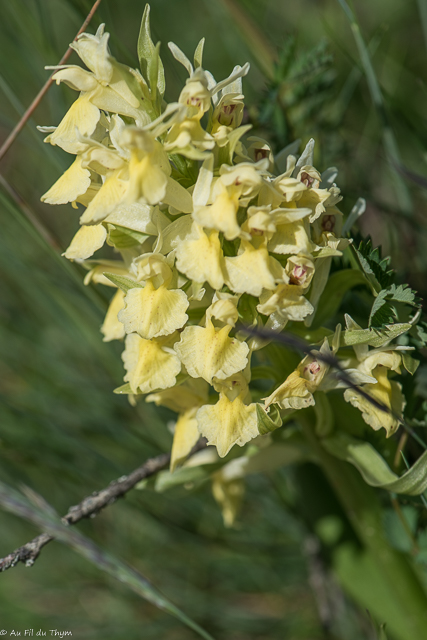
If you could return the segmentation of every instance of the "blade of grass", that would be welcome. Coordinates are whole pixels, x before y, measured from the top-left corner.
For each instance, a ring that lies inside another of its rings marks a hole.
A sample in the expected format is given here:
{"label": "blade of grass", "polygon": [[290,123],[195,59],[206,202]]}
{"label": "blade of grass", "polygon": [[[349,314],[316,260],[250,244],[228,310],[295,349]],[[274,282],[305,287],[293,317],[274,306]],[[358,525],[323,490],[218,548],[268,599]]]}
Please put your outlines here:
{"label": "blade of grass", "polygon": [[64,525],[56,515],[51,507],[41,498],[34,494],[32,502],[12,488],[0,481],[0,504],[5,510],[26,520],[31,522],[73,549],[100,569],[126,585],[141,597],[145,599],[158,608],[166,611],[177,618],[184,624],[193,630],[206,640],[213,640],[212,636],[203,629],[170,601],[136,570],[122,561],[112,554],[98,546],[79,532]]}
{"label": "blade of grass", "polygon": [[423,33],[426,48],[427,50],[427,4],[426,0],[417,0],[418,8],[421,19],[421,22]]}
{"label": "blade of grass", "polygon": [[274,78],[274,61],[276,57],[274,47],[272,47],[268,39],[263,32],[248,14],[242,7],[237,0],[222,0],[228,12],[231,16],[237,28],[241,33],[247,45],[257,61],[259,67],[270,80]]}
{"label": "blade of grass", "polygon": [[[388,160],[392,167],[402,164],[396,139],[390,125],[384,102],[382,93],[371,60],[371,56],[361,33],[360,27],[353,12],[348,4],[345,0],[338,0],[350,24],[359,54],[362,66],[365,74],[372,100],[378,115],[381,124],[384,149]],[[399,175],[393,175],[397,198],[403,214],[411,216],[413,212],[411,197],[405,184]]]}

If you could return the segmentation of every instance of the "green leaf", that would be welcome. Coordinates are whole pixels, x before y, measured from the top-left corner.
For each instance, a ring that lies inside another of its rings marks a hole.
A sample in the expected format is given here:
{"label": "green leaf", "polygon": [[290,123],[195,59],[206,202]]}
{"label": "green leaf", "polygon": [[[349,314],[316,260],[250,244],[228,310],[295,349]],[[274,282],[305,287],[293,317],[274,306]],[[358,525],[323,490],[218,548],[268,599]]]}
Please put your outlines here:
{"label": "green leaf", "polygon": [[270,366],[262,365],[252,367],[251,372],[251,381],[260,380],[272,380],[276,382],[282,381],[282,377],[279,372]]}
{"label": "green leaf", "polygon": [[411,289],[408,285],[397,285],[392,284],[388,289],[381,290],[375,299],[372,307],[369,319],[369,326],[381,327],[385,324],[393,322],[398,318],[398,312],[393,302],[402,303],[411,306],[416,307],[420,306],[421,300],[416,296],[416,292]]}
{"label": "green leaf", "polygon": [[386,289],[391,285],[394,278],[394,271],[388,269],[390,258],[381,258],[381,247],[373,248],[371,239],[369,238],[360,240],[358,247],[356,247],[356,241],[351,245],[355,253],[361,268],[371,286],[376,293],[379,293],[382,289]]}
{"label": "green leaf", "polygon": [[133,392],[129,384],[129,383],[127,383],[113,390],[113,393],[118,394],[129,394],[134,395],[134,390]]}
{"label": "green leaf", "polygon": [[127,277],[106,272],[103,275],[116,285],[118,287],[126,294],[130,289],[137,288],[143,288],[144,285],[131,279]]}
{"label": "green leaf", "polygon": [[155,101],[157,92],[163,97],[165,90],[165,81],[163,65],[159,55],[159,42],[156,48],[151,38],[150,23],[149,17],[150,11],[150,5],[146,4],[142,18],[137,48],[141,71],[144,78],[150,85],[152,100]]}
{"label": "green leaf", "polygon": [[121,249],[137,246],[143,243],[149,236],[143,233],[121,226],[109,223],[107,224],[108,234],[107,243],[111,246]]}
{"label": "green leaf", "polygon": [[346,330],[341,333],[340,346],[350,346],[362,344],[366,344],[373,347],[379,347],[403,334],[411,329],[412,325],[408,323],[398,323],[387,325],[378,330],[374,328],[355,330]]}
{"label": "green leaf", "polygon": [[268,414],[266,411],[258,402],[256,408],[258,424],[258,430],[260,435],[264,435],[282,426],[283,422],[278,407],[274,404],[270,406]]}
{"label": "green leaf", "polygon": [[345,294],[351,289],[356,286],[366,284],[366,278],[360,270],[356,269],[345,269],[331,274],[326,286],[320,298],[313,326],[314,327],[322,326],[326,321],[334,317],[338,310]]}
{"label": "green leaf", "polygon": [[399,477],[391,470],[383,458],[369,443],[361,441],[341,433],[322,440],[322,444],[328,452],[340,459],[348,461],[358,469],[367,484],[395,493],[415,496],[420,495],[427,489],[427,450],[403,476]]}
{"label": "green leaf", "polygon": [[402,362],[405,369],[412,375],[414,375],[417,370],[419,365],[420,365],[420,361],[415,359],[410,355],[406,352],[402,351],[404,352],[401,352]]}

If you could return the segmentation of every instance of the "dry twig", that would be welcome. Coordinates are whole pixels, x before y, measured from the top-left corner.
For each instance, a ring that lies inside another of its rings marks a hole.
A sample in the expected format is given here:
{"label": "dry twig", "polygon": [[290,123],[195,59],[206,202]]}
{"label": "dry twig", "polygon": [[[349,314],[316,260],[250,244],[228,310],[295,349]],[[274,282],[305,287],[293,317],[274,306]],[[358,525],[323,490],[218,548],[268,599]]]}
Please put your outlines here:
{"label": "dry twig", "polygon": [[[17,137],[24,127],[27,122],[34,112],[49,89],[53,82],[53,76],[56,71],[54,71],[32,102],[8,137],[0,148],[0,162],[14,142]],[[100,4],[101,0],[96,0],[92,8],[75,37],[74,42],[78,37],[79,35],[85,31],[93,16]],[[59,62],[58,66],[63,65],[69,58],[73,50],[69,47]]]}
{"label": "dry twig", "polygon": [[[71,507],[62,520],[67,525],[74,524],[84,518],[95,516],[105,507],[110,505],[125,494],[142,480],[151,476],[168,466],[170,459],[170,454],[163,454],[147,460],[147,461],[128,475],[111,482],[106,488],[87,497],[77,505]],[[17,549],[0,560],[0,571],[4,571],[22,562],[27,566],[31,566],[37,558],[42,548],[55,538],[46,533],[42,533],[31,541]],[[206,442],[202,440],[193,448],[192,453],[204,447]]]}

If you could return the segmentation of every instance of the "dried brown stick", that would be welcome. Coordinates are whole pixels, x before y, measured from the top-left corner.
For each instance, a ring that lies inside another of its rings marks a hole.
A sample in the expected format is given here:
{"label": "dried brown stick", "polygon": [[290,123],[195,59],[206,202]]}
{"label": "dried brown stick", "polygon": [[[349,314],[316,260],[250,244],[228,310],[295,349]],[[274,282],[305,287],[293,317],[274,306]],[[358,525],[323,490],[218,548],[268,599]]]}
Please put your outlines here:
{"label": "dried brown stick", "polygon": [[[95,516],[105,507],[110,505],[129,491],[140,481],[153,475],[167,467],[170,461],[170,454],[165,453],[149,459],[142,465],[129,474],[111,482],[106,488],[87,497],[77,505],[71,507],[68,512],[61,520],[66,524],[74,524],[84,518]],[[5,571],[22,561],[27,566],[31,566],[37,558],[42,548],[54,539],[50,534],[42,533],[31,541],[17,549],[0,560],[0,571]],[[206,446],[206,442],[203,438],[193,449],[192,454]]]}
{"label": "dried brown stick", "polygon": [[[38,106],[53,82],[54,71],[32,102],[8,137],[0,148],[0,162],[14,142],[17,137],[22,130],[29,119]],[[100,4],[101,0],[96,0],[92,8],[75,37],[74,42],[80,34],[84,32]],[[58,66],[63,65],[69,58],[73,50],[69,47],[58,64]]]}

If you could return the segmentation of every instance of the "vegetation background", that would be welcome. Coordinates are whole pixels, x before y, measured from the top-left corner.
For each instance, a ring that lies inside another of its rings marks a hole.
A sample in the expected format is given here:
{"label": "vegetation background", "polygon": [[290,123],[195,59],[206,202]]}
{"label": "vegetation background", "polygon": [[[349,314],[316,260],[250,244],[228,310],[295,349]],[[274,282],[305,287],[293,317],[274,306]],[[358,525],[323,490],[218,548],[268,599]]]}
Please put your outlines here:
{"label": "vegetation background", "polygon": [[[354,6],[381,90],[383,103],[373,100],[347,17],[338,0],[302,0],[286,2],[263,0],[151,0],[153,41],[161,40],[167,83],[167,101],[176,99],[186,74],[166,48],[171,39],[190,55],[201,37],[206,35],[205,66],[219,79],[227,75],[235,64],[251,63],[251,73],[244,82],[248,121],[278,149],[296,139],[317,138],[315,165],[322,170],[333,164],[340,169],[338,183],[344,194],[343,211],[348,212],[359,195],[368,201],[360,227],[390,254],[402,280],[427,297],[426,264],[425,184],[427,153],[427,89],[426,82],[427,2],[393,0],[359,1]],[[46,207],[38,200],[68,165],[68,155],[45,144],[34,126],[57,124],[75,97],[71,89],[53,86],[1,164],[0,172],[27,203],[34,215],[33,221],[0,189],[0,395],[1,401],[0,478],[17,488],[24,483],[42,495],[61,514],[88,494],[170,447],[172,437],[166,425],[173,415],[143,403],[132,409],[125,398],[112,393],[123,377],[118,345],[102,342],[99,329],[108,300],[106,291],[82,285],[83,270],[60,257],[78,226],[78,213],[70,207]],[[137,568],[218,640],[309,640],[377,638],[367,613],[356,609],[332,580],[336,595],[335,629],[330,631],[320,621],[314,536],[285,506],[295,470],[250,477],[237,529],[226,530],[208,484],[156,494],[153,490],[134,491],[95,519],[79,524],[80,531]],[[183,640],[194,635],[174,618],[148,604],[65,546],[52,542],[30,570],[21,565],[0,576],[0,626],[5,629],[71,630],[75,638]],[[0,0],[0,140],[4,140],[49,75],[44,67],[58,62],[91,8],[87,0]],[[113,54],[121,61],[137,67],[136,44],[144,2],[133,0],[103,0],[88,30],[105,21]],[[1,511],[0,557],[37,535],[34,526]],[[79,63],[75,53],[69,62]]]}

